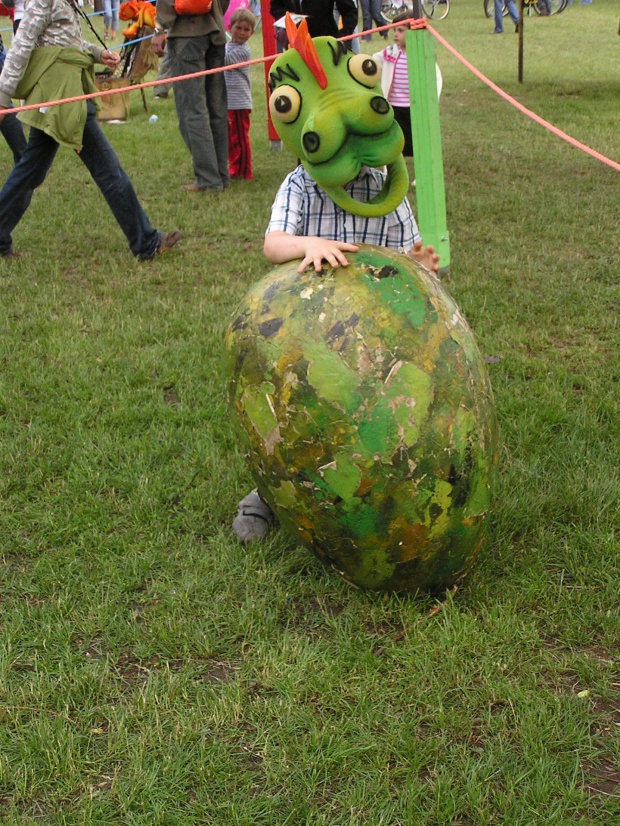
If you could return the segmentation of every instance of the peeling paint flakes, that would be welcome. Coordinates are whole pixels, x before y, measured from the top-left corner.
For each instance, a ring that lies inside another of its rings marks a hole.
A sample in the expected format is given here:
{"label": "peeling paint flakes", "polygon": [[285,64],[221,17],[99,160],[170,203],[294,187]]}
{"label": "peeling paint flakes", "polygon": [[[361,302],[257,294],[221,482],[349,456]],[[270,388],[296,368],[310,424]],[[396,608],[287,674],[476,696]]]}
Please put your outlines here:
{"label": "peeling paint flakes", "polygon": [[312,295],[314,293],[314,289],[311,287],[307,287],[307,288],[301,291],[300,294],[300,298],[305,299],[309,299]]}
{"label": "peeling paint flakes", "polygon": [[403,364],[402,360],[398,360],[392,367],[388,375],[385,380],[384,384],[387,386],[390,382],[395,374],[399,371]]}
{"label": "peeling paint flakes", "polygon": [[319,467],[319,472],[323,475],[325,470],[332,470],[336,471],[337,469],[337,465],[336,461],[331,461],[333,462],[328,463],[323,466]]}
{"label": "peeling paint flakes", "polygon": [[269,407],[275,419],[277,420],[276,412],[273,404],[271,396],[267,393],[265,396]]}

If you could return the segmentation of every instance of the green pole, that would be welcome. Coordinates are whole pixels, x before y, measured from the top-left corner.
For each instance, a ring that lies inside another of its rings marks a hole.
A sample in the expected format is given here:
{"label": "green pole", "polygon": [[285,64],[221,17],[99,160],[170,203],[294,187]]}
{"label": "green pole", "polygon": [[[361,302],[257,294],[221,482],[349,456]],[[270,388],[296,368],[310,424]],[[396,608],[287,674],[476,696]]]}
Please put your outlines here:
{"label": "green pole", "polygon": [[423,244],[432,244],[440,257],[440,266],[443,270],[450,265],[449,233],[447,227],[445,194],[438,99],[437,94],[434,39],[424,28],[406,32],[405,42],[409,77],[413,151],[416,186],[417,220]]}

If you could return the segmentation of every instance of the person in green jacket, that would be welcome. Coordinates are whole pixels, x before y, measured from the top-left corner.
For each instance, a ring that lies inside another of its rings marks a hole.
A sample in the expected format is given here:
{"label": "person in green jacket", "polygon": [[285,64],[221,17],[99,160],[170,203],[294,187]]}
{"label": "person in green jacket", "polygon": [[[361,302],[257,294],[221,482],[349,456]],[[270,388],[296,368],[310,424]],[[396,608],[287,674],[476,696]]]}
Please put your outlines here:
{"label": "person in green jacket", "polygon": [[162,233],[152,227],[139,202],[133,186],[96,120],[96,109],[91,100],[46,107],[46,102],[94,91],[94,63],[99,62],[113,69],[119,62],[118,54],[82,40],[80,21],[76,0],[29,0],[0,77],[0,122],[10,110],[11,97],[24,98],[27,104],[36,103],[42,105],[19,115],[21,120],[30,125],[29,143],[0,190],[0,257],[15,258],[20,255],[12,249],[12,233],[29,206],[35,189],[43,183],[60,145],[74,149],[91,174],[128,241],[132,254],[140,259],[152,259],[157,253],[174,246],[182,235],[179,231]]}

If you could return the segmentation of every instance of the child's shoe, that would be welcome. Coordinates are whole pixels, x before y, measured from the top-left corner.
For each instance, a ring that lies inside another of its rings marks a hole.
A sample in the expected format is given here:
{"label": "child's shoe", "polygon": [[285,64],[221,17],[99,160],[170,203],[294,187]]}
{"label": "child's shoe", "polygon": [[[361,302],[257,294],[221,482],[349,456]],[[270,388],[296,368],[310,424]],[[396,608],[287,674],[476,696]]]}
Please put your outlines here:
{"label": "child's shoe", "polygon": [[232,524],[232,530],[241,542],[245,544],[263,538],[273,523],[274,519],[273,511],[260,495],[257,489],[254,489],[238,503],[238,512]]}

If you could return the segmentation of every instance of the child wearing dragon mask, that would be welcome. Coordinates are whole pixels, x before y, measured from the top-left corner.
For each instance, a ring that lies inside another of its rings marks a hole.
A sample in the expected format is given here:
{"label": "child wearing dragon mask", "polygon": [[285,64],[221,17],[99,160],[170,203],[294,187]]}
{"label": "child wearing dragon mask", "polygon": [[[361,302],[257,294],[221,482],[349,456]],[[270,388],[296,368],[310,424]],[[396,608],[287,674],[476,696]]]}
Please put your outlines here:
{"label": "child wearing dragon mask", "polygon": [[[291,48],[276,59],[270,72],[270,112],[280,139],[302,162],[285,178],[276,195],[264,241],[264,255],[274,265],[300,258],[299,273],[310,264],[319,273],[325,260],[333,266],[348,266],[347,252],[357,252],[360,242],[402,251],[434,273],[439,270],[439,257],[431,246],[423,246],[407,197],[409,182],[403,154],[403,133],[394,118],[393,110],[381,92],[381,70],[370,55],[349,53],[347,45],[329,37],[310,39],[304,20],[297,29],[289,18],[286,29]],[[243,543],[263,537],[275,519],[273,512],[255,489],[240,502],[232,530]],[[380,171],[386,165],[387,173]]]}

